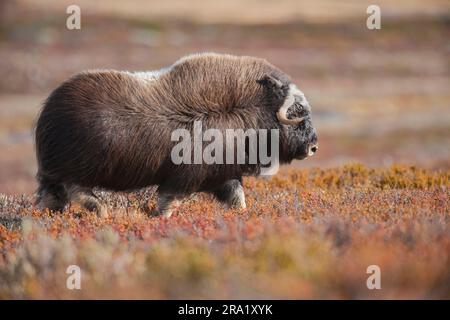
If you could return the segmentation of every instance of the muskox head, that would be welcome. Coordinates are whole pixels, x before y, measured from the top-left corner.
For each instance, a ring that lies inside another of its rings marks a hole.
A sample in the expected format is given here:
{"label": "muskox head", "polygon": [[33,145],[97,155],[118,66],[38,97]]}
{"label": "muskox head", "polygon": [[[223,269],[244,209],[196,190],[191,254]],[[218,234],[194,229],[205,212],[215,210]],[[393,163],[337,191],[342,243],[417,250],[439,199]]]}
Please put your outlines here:
{"label": "muskox head", "polygon": [[272,108],[276,108],[276,115],[277,119],[282,126],[286,135],[286,145],[282,147],[286,151],[281,155],[284,161],[290,161],[293,159],[304,159],[315,154],[318,149],[318,140],[316,131],[312,124],[311,115],[311,107],[302,91],[286,77],[281,76],[279,80],[276,76],[268,75],[258,82],[266,87],[266,96],[268,103]]}

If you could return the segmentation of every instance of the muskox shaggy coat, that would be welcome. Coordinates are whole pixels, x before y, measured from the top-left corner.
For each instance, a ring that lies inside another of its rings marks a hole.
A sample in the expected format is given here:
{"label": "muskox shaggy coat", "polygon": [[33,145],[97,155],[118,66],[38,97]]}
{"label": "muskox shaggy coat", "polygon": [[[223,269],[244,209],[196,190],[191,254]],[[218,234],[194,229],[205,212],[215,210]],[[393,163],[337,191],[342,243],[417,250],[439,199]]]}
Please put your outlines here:
{"label": "muskox shaggy coat", "polygon": [[109,70],[84,72],[74,76],[59,86],[47,99],[38,120],[36,130],[36,152],[38,164],[38,203],[42,209],[62,210],[69,201],[76,201],[90,210],[95,210],[102,215],[106,214],[106,209],[93,194],[92,189],[98,187],[115,191],[126,191],[158,184],[160,197],[158,212],[169,217],[175,200],[196,191],[207,191],[216,195],[218,199],[231,205],[246,207],[242,186],[242,175],[257,175],[260,169],[259,165],[174,164],[170,156],[175,143],[170,140],[174,129],[185,128],[192,132],[194,121],[202,121],[203,128],[230,129],[280,129],[280,160],[287,163],[296,158],[303,158],[316,150],[317,137],[309,116],[310,109],[302,93],[292,83],[288,76],[263,59],[214,54],[202,54],[184,57],[170,67],[156,72],[134,73]]}

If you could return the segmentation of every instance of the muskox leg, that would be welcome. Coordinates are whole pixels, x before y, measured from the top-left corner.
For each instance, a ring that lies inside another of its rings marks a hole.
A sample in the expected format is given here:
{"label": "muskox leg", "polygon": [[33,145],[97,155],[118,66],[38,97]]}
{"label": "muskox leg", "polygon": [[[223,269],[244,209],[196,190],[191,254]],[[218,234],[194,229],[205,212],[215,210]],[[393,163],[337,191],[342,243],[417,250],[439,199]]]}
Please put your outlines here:
{"label": "muskox leg", "polygon": [[180,204],[181,203],[179,199],[176,195],[170,193],[160,192],[158,200],[158,210],[153,212],[153,215],[157,216],[170,217],[172,214],[174,209],[176,209]]}
{"label": "muskox leg", "polygon": [[218,200],[224,203],[229,207],[232,208],[245,209],[246,207],[245,196],[242,184],[242,178],[240,179],[235,179],[229,180],[222,185],[214,191],[214,195],[216,196]]}
{"label": "muskox leg", "polygon": [[47,208],[52,211],[63,211],[64,207],[68,202],[68,198],[66,190],[62,184],[49,182],[42,178],[39,178],[39,186],[37,194],[36,204],[39,210],[43,210]]}
{"label": "muskox leg", "polygon": [[74,185],[69,185],[71,186],[67,186],[68,197],[70,202],[79,204],[83,207],[90,211],[96,212],[98,216],[103,217],[108,217],[106,206],[102,204],[96,195],[92,191],[92,189],[78,186]]}

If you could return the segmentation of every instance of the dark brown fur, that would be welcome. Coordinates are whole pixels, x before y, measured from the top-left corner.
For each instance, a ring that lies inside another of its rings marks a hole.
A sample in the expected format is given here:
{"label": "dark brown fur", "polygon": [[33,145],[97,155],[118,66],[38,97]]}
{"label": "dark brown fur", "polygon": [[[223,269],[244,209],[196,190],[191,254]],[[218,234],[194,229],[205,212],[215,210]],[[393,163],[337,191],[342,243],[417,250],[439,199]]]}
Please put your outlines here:
{"label": "dark brown fur", "polygon": [[[95,196],[88,191],[94,187],[117,191],[137,189],[151,185],[158,185],[161,193],[179,196],[198,191],[216,192],[222,188],[227,189],[227,181],[258,173],[259,165],[174,165],[170,157],[171,150],[176,143],[170,140],[173,129],[184,128],[191,130],[195,120],[202,120],[204,130],[208,128],[281,129],[280,143],[281,161],[290,162],[294,153],[290,144],[289,129],[278,123],[275,113],[284,100],[290,80],[286,75],[263,59],[211,54],[185,58],[179,61],[154,81],[143,80],[127,72],[111,71],[90,71],[81,73],[66,81],[49,96],[39,117],[36,129],[36,151],[39,169],[37,175],[40,185],[38,196],[44,207],[59,211],[71,198],[67,191],[72,186],[81,186],[95,203]],[[283,87],[275,93],[261,82],[267,74],[283,82]],[[50,196],[52,201],[42,199]]]}

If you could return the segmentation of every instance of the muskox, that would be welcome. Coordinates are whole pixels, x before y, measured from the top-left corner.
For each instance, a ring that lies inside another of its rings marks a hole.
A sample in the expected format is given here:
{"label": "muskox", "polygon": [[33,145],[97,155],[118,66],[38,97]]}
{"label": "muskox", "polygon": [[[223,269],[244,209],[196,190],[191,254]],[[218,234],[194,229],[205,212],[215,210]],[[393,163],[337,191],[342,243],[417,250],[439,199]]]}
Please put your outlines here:
{"label": "muskox", "polygon": [[70,202],[77,202],[88,210],[95,211],[102,216],[107,214],[106,208],[91,190],[96,187],[113,191],[129,191],[153,185],[158,186],[159,198],[156,213],[168,217],[181,198],[195,192],[208,192],[215,195],[218,200],[230,206],[245,208],[245,200],[242,184],[242,176],[261,174],[261,163],[211,164],[176,164],[171,158],[171,151],[176,143],[170,138],[174,130],[182,128],[192,131],[194,122],[202,121],[203,129],[279,129],[279,163],[288,163],[295,159],[304,159],[317,151],[317,135],[311,121],[311,109],[304,95],[291,81],[287,75],[263,59],[253,57],[208,53],[185,56],[171,66],[154,72],[132,72],[108,70],[96,70],[79,73],[63,83],[53,91],[44,104],[37,122],[35,137],[38,167],[37,178],[39,185],[37,193],[37,203],[41,209],[62,210]]}

